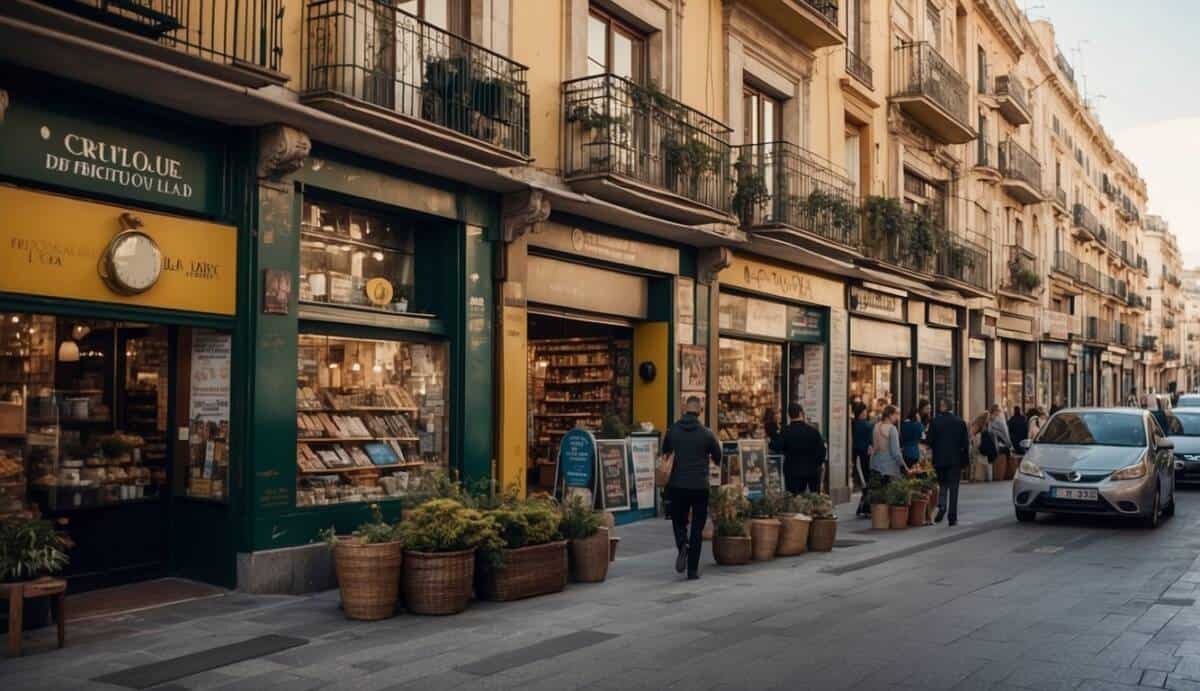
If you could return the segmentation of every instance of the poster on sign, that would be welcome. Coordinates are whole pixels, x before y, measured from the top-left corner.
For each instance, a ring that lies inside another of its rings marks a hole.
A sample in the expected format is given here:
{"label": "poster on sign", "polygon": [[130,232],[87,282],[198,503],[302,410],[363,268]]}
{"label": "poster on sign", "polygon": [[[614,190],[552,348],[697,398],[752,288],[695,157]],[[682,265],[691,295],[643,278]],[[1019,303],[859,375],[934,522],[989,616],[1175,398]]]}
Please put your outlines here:
{"label": "poster on sign", "polygon": [[658,435],[653,436],[632,436],[629,443],[632,460],[634,496],[638,509],[645,509],[655,507],[655,465],[659,452],[660,445]]}
{"label": "poster on sign", "polygon": [[619,440],[600,440],[595,443],[599,461],[601,485],[600,492],[603,508],[611,512],[630,509],[630,487],[628,465],[628,446],[625,439]]}
{"label": "poster on sign", "polygon": [[738,444],[738,455],[740,463],[743,484],[748,498],[755,499],[761,497],[766,488],[766,446],[764,440],[740,440]]}
{"label": "poster on sign", "polygon": [[785,491],[783,471],[784,456],[776,454],[771,454],[766,457],[766,489],[776,496],[782,495]]}

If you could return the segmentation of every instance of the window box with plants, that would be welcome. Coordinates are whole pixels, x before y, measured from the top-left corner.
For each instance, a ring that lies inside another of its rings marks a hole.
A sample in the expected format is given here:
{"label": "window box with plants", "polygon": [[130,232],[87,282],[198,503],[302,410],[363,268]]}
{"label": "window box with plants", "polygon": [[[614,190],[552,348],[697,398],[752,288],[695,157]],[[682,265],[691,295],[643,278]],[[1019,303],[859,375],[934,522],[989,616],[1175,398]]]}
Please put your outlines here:
{"label": "window box with plants", "polygon": [[394,616],[398,599],[403,550],[395,525],[384,522],[379,506],[373,503],[370,507],[371,521],[362,524],[349,536],[337,536],[332,527],[321,535],[331,545],[344,614],[348,618],[358,620],[379,620]]}
{"label": "window box with plants", "polygon": [[609,531],[603,524],[603,515],[595,510],[584,501],[583,497],[576,495],[567,500],[562,508],[560,533],[568,540],[569,552],[569,569],[571,580],[577,582],[600,582],[605,581],[610,561]]}
{"label": "window box with plants", "polygon": [[505,547],[494,519],[454,499],[438,498],[426,502],[409,511],[399,528],[399,535],[404,548],[405,567],[402,571],[401,587],[405,606],[412,613],[430,615],[458,614],[468,606],[473,590],[477,549],[497,551]]}
{"label": "window box with plants", "polygon": [[566,587],[568,572],[567,543],[560,534],[561,517],[552,499],[540,495],[517,501],[515,492],[510,492],[499,507],[486,511],[487,516],[494,521],[503,545],[500,549],[481,549],[477,556],[477,591],[481,599],[496,601],[509,601],[562,591]]}
{"label": "window box with plants", "polygon": [[750,505],[750,533],[752,545],[752,558],[756,561],[768,561],[774,559],[778,548],[781,523],[778,517],[781,498],[767,490],[759,497],[752,501]]}
{"label": "window box with plants", "polygon": [[779,517],[781,524],[776,556],[794,556],[807,552],[809,532],[812,520],[808,514],[810,510],[807,500],[801,495],[788,495],[784,500]]}
{"label": "window box with plants", "polygon": [[832,550],[836,541],[838,519],[836,515],[830,495],[823,493],[807,493],[805,497],[812,520],[809,536],[809,550],[817,552],[828,552]]}
{"label": "window box with plants", "polygon": [[714,559],[718,565],[743,565],[750,562],[752,554],[752,546],[751,537],[746,534],[749,505],[739,486],[725,485],[710,489],[710,512],[714,526],[714,533],[712,545]]}

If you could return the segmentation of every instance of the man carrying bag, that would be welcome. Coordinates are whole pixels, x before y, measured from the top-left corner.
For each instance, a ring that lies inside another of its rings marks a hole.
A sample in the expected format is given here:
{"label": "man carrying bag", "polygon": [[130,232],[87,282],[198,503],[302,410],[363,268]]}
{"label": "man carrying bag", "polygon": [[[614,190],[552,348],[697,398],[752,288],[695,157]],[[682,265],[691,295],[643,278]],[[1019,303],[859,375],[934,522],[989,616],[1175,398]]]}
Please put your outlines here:
{"label": "man carrying bag", "polygon": [[[703,530],[707,519],[710,463],[721,463],[721,447],[716,435],[700,421],[701,403],[698,397],[690,396],[685,400],[685,415],[672,425],[664,437],[663,456],[656,470],[656,480],[665,486],[664,498],[668,506],[673,525],[677,554],[675,569],[680,573],[687,569],[689,579],[699,579],[699,563],[703,538]],[[691,523],[689,532],[689,514]]]}

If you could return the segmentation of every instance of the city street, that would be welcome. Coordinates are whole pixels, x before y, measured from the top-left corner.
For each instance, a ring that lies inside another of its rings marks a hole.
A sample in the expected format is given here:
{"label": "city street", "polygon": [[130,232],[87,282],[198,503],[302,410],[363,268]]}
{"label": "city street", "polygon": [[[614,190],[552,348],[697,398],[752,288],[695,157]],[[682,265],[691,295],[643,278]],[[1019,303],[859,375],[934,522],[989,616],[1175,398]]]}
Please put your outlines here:
{"label": "city street", "polygon": [[[381,623],[348,622],[338,611],[336,590],[313,597],[258,597],[235,593],[147,611],[75,623],[67,650],[53,650],[44,632],[25,658],[0,662],[0,686],[15,689],[142,688],[162,670],[147,665],[268,635],[297,637],[297,647],[170,681],[162,689],[625,689],[633,688],[944,689],[1200,689],[1200,609],[1197,605],[1200,493],[1180,493],[1178,514],[1155,533],[1111,521],[1042,518],[1035,526],[1013,521],[1004,484],[966,486],[960,524],[875,533],[843,505],[838,550],[738,568],[715,568],[706,551],[702,581],[689,583],[672,573],[667,522],[654,520],[620,528],[622,553],[604,584],[570,586],[565,593],[508,604],[474,603],[465,614],[447,618],[420,618],[402,613]],[[94,681],[128,669],[122,687]]]}

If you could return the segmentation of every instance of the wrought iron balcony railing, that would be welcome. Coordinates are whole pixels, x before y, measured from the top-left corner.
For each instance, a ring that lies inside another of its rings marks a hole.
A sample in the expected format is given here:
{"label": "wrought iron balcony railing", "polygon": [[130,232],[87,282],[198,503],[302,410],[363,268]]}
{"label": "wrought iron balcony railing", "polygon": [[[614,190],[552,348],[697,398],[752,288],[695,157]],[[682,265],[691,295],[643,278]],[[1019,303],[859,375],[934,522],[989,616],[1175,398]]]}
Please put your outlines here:
{"label": "wrought iron balcony railing", "polygon": [[563,173],[568,179],[610,175],[619,176],[675,194],[718,211],[729,212],[731,207],[731,148],[728,142],[730,129],[723,124],[665,95],[653,85],[643,86],[611,73],[572,80],[563,84],[564,134]]}
{"label": "wrought iron balcony railing", "polygon": [[953,119],[962,128],[971,132],[971,121],[969,115],[969,89],[966,81],[945,58],[940,55],[929,42],[914,42],[895,48],[895,74],[893,97],[920,97],[930,100]]}
{"label": "wrought iron balcony railing", "polygon": [[1094,237],[1099,237],[1100,225],[1096,217],[1091,210],[1082,204],[1077,202],[1074,206],[1073,215],[1074,225],[1088,232]]}
{"label": "wrought iron balcony railing", "polygon": [[1028,296],[1034,296],[1041,285],[1041,277],[1038,271],[1037,258],[1033,253],[1023,247],[1010,244],[1007,248],[1008,257],[1007,274],[1003,287],[1008,291]]}
{"label": "wrought iron balcony railing", "polygon": [[1121,323],[1119,326],[1119,344],[1126,347],[1131,347],[1135,342],[1133,329],[1129,324]]}
{"label": "wrought iron balcony railing", "polygon": [[1065,57],[1060,52],[1056,52],[1055,57],[1056,64],[1060,70],[1073,85],[1075,81],[1075,74],[1073,68]]}
{"label": "wrought iron balcony railing", "polygon": [[1064,189],[1060,187],[1056,187],[1055,194],[1055,201],[1064,209],[1068,207],[1067,197],[1067,193]]}
{"label": "wrought iron balcony railing", "polygon": [[1163,359],[1169,361],[1178,359],[1179,355],[1178,349],[1174,346],[1165,346],[1163,349]]}
{"label": "wrought iron balcony railing", "polygon": [[1101,326],[1099,318],[1095,317],[1087,317],[1085,321],[1085,339],[1093,341],[1098,341],[1102,340],[1101,331]]}
{"label": "wrought iron balcony railing", "polygon": [[1040,163],[1028,152],[1015,141],[1010,138],[1001,143],[999,149],[999,167],[1002,173],[1003,177],[1020,181],[1028,185],[1040,194],[1042,175],[1042,168]]}
{"label": "wrought iron balcony railing", "polygon": [[806,4],[827,20],[831,24],[836,28],[838,25],[838,3],[833,0],[801,0]]}
{"label": "wrought iron balcony railing", "polygon": [[284,0],[41,0],[46,4],[157,42],[188,54],[221,63],[278,72],[283,48],[283,26]]}
{"label": "wrought iron balcony railing", "polygon": [[976,166],[994,168],[998,165],[993,155],[991,145],[985,132],[980,132],[976,142]]}
{"label": "wrought iron balcony railing", "polygon": [[868,60],[855,52],[847,45],[846,52],[846,72],[859,81],[869,89],[873,89],[873,70]]}
{"label": "wrought iron balcony railing", "polygon": [[1098,291],[1102,291],[1102,276],[1098,270],[1094,267],[1086,264],[1080,263],[1080,279],[1082,283],[1091,288]]}
{"label": "wrought iron balcony railing", "polygon": [[1157,345],[1158,336],[1143,334],[1140,341],[1141,349],[1149,351],[1157,350],[1158,344]]}
{"label": "wrought iron balcony railing", "polygon": [[436,125],[504,150],[526,156],[529,152],[529,96],[526,83],[527,67],[400,10],[387,0],[312,0],[306,5],[305,97],[333,95],[355,99],[387,111]]}
{"label": "wrought iron balcony railing", "polygon": [[852,181],[837,172],[829,161],[792,143],[780,141],[737,147],[736,179],[733,196],[733,210],[747,229],[784,226],[800,229],[840,244],[856,248],[860,243],[861,214]]}
{"label": "wrought iron balcony railing", "polygon": [[1009,75],[996,76],[995,83],[995,94],[999,97],[1007,97],[1013,101],[1021,108],[1025,111],[1029,112],[1027,92],[1024,86],[1016,78]]}
{"label": "wrought iron balcony railing", "polygon": [[1052,270],[1070,277],[1078,281],[1080,277],[1080,265],[1078,259],[1073,255],[1065,251],[1058,251],[1055,255],[1055,259],[1052,266]]}
{"label": "wrought iron balcony railing", "polygon": [[951,233],[943,239],[943,245],[937,253],[935,265],[935,274],[967,284],[986,291],[991,289],[991,252],[981,244]]}

